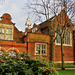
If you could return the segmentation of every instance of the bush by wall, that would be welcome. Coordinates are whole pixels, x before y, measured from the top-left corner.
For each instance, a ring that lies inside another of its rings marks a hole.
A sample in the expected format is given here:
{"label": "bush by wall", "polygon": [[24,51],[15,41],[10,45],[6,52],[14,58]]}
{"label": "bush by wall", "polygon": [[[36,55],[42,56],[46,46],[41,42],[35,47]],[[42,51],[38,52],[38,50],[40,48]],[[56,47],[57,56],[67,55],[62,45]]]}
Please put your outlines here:
{"label": "bush by wall", "polygon": [[25,53],[27,52],[22,52],[22,53],[17,55],[16,58],[14,55],[13,57],[7,54],[4,54],[0,56],[0,75],[58,75],[58,72],[55,70],[54,65],[53,63],[49,61],[47,62],[43,62],[43,60],[35,59],[31,59],[29,54]]}

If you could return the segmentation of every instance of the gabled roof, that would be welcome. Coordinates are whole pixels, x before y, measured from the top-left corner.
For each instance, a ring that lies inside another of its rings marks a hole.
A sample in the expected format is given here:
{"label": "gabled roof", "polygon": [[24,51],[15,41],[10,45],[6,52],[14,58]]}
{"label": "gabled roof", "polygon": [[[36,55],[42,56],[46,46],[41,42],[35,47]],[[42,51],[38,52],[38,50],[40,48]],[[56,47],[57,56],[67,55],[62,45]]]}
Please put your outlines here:
{"label": "gabled roof", "polygon": [[[56,17],[54,16],[48,20],[47,20],[43,22],[41,24],[39,24],[39,27],[40,29],[43,29],[45,28],[48,27],[49,24],[50,24],[50,21],[53,24],[54,21],[55,21],[55,23],[57,24],[58,21],[62,22],[61,24],[63,25],[66,22],[64,20],[65,19],[65,14],[67,19],[67,23],[70,23],[72,27],[73,25],[64,9]],[[60,18],[60,16],[62,17]],[[58,21],[57,20],[58,19]],[[56,21],[55,21],[56,20]]]}
{"label": "gabled roof", "polygon": [[54,16],[52,17],[48,20],[45,21],[40,24],[39,23],[39,28],[42,29],[48,27],[50,21],[54,19],[56,17]]}

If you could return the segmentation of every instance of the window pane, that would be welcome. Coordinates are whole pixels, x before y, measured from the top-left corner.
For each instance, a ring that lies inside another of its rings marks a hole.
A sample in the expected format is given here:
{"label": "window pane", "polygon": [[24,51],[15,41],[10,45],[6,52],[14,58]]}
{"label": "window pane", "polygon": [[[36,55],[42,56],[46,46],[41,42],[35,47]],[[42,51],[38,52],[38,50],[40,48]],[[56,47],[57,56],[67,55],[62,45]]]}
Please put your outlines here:
{"label": "window pane", "polygon": [[4,34],[2,34],[1,39],[4,39]]}
{"label": "window pane", "polygon": [[11,35],[9,35],[8,40],[11,40]]}
{"label": "window pane", "polygon": [[46,49],[46,45],[44,45],[44,49]]}
{"label": "window pane", "polygon": [[39,45],[37,43],[36,48],[37,49],[39,49]]}
{"label": "window pane", "polygon": [[59,35],[58,34],[56,41],[56,43],[61,43],[61,40]]}
{"label": "window pane", "polygon": [[12,30],[10,28],[9,30],[9,34],[12,34]]}
{"label": "window pane", "polygon": [[6,40],[11,40],[12,30],[13,29],[7,29],[6,32]]}
{"label": "window pane", "polygon": [[4,28],[2,28],[2,33],[4,33]]}
{"label": "window pane", "polygon": [[0,35],[0,40],[1,38],[1,33]]}
{"label": "window pane", "polygon": [[11,50],[8,54],[11,56],[16,56],[17,53],[16,52],[12,50],[12,52]]}
{"label": "window pane", "polygon": [[46,52],[46,50],[44,50],[44,55]]}
{"label": "window pane", "polygon": [[0,34],[1,32],[1,27],[0,29]]}
{"label": "window pane", "polygon": [[6,29],[6,34],[8,34],[8,31],[10,30]]}
{"label": "window pane", "polygon": [[0,50],[0,54],[1,56],[4,52],[5,51]]}

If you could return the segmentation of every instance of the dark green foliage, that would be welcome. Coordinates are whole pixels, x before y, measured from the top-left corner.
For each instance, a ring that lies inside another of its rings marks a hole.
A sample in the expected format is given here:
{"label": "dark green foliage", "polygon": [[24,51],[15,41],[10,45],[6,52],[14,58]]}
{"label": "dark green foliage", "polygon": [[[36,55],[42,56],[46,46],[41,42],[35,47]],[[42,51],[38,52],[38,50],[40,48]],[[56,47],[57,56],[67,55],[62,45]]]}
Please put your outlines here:
{"label": "dark green foliage", "polygon": [[43,62],[42,60],[36,59],[31,59],[29,54],[25,53],[27,52],[21,52],[23,53],[19,54],[15,57],[9,56],[8,54],[4,54],[1,56],[0,57],[0,75],[58,75],[57,71],[55,70],[54,65],[53,63],[48,61],[49,62]]}

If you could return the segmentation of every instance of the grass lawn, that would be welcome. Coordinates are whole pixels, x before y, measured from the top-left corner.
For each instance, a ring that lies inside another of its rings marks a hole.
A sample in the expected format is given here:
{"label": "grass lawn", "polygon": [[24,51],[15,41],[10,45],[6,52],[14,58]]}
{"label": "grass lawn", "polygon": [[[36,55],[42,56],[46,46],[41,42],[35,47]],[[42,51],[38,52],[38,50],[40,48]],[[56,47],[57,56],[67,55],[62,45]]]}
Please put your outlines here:
{"label": "grass lawn", "polygon": [[75,70],[60,70],[58,71],[59,75],[75,75]]}
{"label": "grass lawn", "polygon": [[[75,65],[73,64],[65,64],[64,67],[67,68],[75,68]],[[56,67],[61,68],[63,66],[61,65],[56,65]]]}

